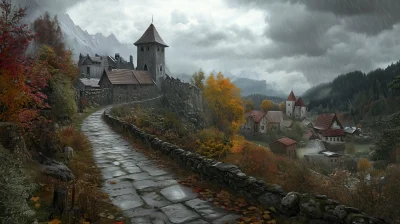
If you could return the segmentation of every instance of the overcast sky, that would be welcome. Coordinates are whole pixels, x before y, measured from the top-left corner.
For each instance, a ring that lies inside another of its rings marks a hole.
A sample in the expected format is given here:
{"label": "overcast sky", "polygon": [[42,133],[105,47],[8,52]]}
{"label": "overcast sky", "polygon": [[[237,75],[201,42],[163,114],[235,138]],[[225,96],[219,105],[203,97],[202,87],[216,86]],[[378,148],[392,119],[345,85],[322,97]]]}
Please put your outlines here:
{"label": "overcast sky", "polygon": [[123,43],[134,43],[143,33],[150,24],[153,15],[156,28],[166,43],[170,46],[167,50],[167,65],[173,73],[184,73],[191,74],[200,68],[208,72],[214,70],[230,75],[239,75],[266,80],[271,83],[276,82],[284,92],[292,89],[299,94],[311,86],[331,80],[338,75],[356,70],[366,72],[379,67],[383,67],[400,59],[400,0],[191,0],[83,0],[64,1],[60,4],[53,0],[37,0],[49,2],[49,10],[68,13],[74,22],[82,28],[93,34],[100,32],[106,35],[113,33]]}

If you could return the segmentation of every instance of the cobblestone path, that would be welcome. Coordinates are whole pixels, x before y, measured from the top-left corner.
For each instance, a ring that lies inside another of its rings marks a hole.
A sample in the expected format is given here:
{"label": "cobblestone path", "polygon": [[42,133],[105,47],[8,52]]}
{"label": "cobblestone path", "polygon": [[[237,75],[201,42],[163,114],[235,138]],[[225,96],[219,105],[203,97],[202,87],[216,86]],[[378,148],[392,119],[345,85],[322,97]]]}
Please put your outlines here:
{"label": "cobblestone path", "polygon": [[[174,177],[173,170],[164,169],[158,168],[156,162],[149,159],[143,154],[135,150],[135,147],[110,128],[101,117],[104,109],[94,113],[85,119],[82,126],[82,130],[89,139],[92,144],[95,161],[102,172],[105,182],[102,190],[109,195],[113,203],[121,208],[124,212],[125,216],[131,218],[131,224],[152,224],[175,223],[200,224],[212,223],[213,224],[236,223],[235,221],[239,216],[234,214],[230,214],[226,211],[198,198],[196,193],[190,188],[180,185]],[[113,180],[117,184],[110,184]]]}

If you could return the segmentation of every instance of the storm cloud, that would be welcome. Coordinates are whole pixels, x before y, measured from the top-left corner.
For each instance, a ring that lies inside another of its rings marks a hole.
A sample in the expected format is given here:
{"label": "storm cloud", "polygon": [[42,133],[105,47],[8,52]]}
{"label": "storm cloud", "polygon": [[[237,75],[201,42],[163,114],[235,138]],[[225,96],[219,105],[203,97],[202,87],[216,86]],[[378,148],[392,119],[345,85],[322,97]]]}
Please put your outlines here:
{"label": "storm cloud", "polygon": [[[400,59],[400,1],[396,0],[265,0],[171,0],[167,1],[149,0],[144,3],[140,0],[75,0],[71,1],[53,0],[28,1],[37,3],[54,13],[68,13],[77,25],[94,34],[100,32],[107,36],[113,33],[121,42],[133,44],[143,33],[150,24],[153,16],[155,26],[166,43],[171,47],[167,49],[167,65],[174,74],[191,74],[201,68],[207,72],[220,71],[233,77],[245,77],[265,80],[269,83],[276,83],[285,92],[293,88],[297,95],[314,85],[332,80],[338,75],[356,70],[367,72],[379,67],[384,67]],[[28,0],[17,0],[19,2]]]}

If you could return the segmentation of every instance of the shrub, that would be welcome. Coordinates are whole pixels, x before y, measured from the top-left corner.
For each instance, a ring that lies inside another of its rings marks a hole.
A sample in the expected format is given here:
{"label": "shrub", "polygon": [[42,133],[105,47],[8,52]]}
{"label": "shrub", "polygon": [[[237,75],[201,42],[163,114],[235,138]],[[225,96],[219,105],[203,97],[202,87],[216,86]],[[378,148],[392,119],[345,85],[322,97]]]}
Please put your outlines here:
{"label": "shrub", "polygon": [[242,154],[240,161],[240,165],[243,170],[247,173],[258,176],[260,175],[269,174],[277,171],[276,158],[274,154],[265,148],[261,147],[249,142],[246,142],[243,147]]}
{"label": "shrub", "polygon": [[371,168],[372,166],[368,159],[364,158],[362,158],[358,161],[357,166],[357,170],[363,172],[364,172]]}
{"label": "shrub", "polygon": [[111,115],[116,117],[123,118],[131,114],[132,110],[130,107],[123,105],[121,106],[116,106],[111,109],[110,112]]}
{"label": "shrub", "polygon": [[196,140],[197,152],[204,156],[216,159],[220,159],[224,157],[229,151],[232,146],[228,138],[223,133],[216,129],[212,128],[213,129],[205,129],[199,132],[198,135],[198,139]]}
{"label": "shrub", "polygon": [[89,149],[90,147],[90,142],[84,134],[80,132],[72,126],[68,126],[63,128],[58,132],[61,147],[69,146],[73,148],[76,151],[85,151]]}
{"label": "shrub", "polygon": [[7,223],[13,224],[28,223],[33,213],[28,207],[27,200],[33,191],[35,186],[31,184],[27,176],[21,163],[16,159],[14,155],[9,152],[0,144],[0,199],[0,217],[1,223]]}
{"label": "shrub", "polygon": [[75,99],[75,93],[72,88],[72,84],[71,80],[67,77],[60,74],[56,74],[50,81],[50,86],[53,91],[52,94],[54,101],[52,105],[52,112],[54,117],[62,117],[66,115],[70,117],[74,116],[72,115],[77,112],[77,107]]}

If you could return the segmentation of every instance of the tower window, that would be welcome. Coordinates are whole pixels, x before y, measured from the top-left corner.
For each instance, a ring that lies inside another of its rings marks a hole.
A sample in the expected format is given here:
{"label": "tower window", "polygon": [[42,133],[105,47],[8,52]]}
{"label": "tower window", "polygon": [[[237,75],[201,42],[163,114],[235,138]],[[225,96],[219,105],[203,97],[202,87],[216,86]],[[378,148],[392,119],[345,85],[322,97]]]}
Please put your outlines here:
{"label": "tower window", "polygon": [[147,71],[148,71],[148,68],[146,63],[144,66],[144,70]]}
{"label": "tower window", "polygon": [[141,47],[141,51],[144,51],[144,47]]}
{"label": "tower window", "polygon": [[164,48],[161,48],[161,51],[164,52]]}
{"label": "tower window", "polygon": [[148,47],[150,46],[147,46],[147,50],[148,52],[150,48]]}
{"label": "tower window", "polygon": [[162,71],[162,65],[160,65],[160,71]]}
{"label": "tower window", "polygon": [[158,51],[160,51],[160,48],[158,46]]}

